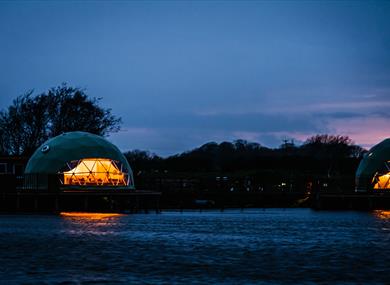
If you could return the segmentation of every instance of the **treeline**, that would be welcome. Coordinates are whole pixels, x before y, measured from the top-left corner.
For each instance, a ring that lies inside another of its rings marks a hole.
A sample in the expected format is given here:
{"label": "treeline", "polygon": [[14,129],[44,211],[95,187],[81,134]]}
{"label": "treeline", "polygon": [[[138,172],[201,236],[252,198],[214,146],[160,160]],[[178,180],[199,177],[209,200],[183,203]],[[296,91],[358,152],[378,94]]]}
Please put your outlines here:
{"label": "treeline", "polygon": [[233,172],[245,170],[262,169],[276,169],[292,171],[304,171],[331,176],[331,175],[348,174],[354,172],[356,164],[365,152],[365,150],[359,146],[354,144],[347,136],[319,135],[309,138],[302,146],[297,146],[293,143],[287,142],[283,144],[278,148],[268,148],[256,143],[243,140],[237,140],[233,142],[224,142],[220,143],[212,142],[207,143],[198,148],[179,154],[164,158],[152,153],[145,151],[137,150],[126,152],[125,155],[135,172],[142,171],[163,171],[186,172]]}
{"label": "treeline", "polygon": [[[353,187],[353,182],[356,169],[365,151],[362,147],[354,144],[348,136],[322,135],[317,135],[307,139],[302,145],[298,146],[291,142],[286,142],[279,147],[274,149],[265,147],[257,143],[240,140],[219,143],[213,142],[207,143],[198,148],[176,155],[164,158],[146,151],[137,150],[124,153],[133,169],[136,178],[141,184],[145,181],[149,182],[148,187],[157,187],[149,184],[151,180],[156,179],[161,183],[169,184],[169,178],[180,178],[185,180],[198,179],[198,183],[203,185],[194,187],[213,188],[220,187],[222,182],[225,189],[249,189],[253,191],[257,189],[273,190],[288,189],[295,191],[304,191],[320,181],[324,186],[351,191]],[[165,189],[174,188],[181,188],[177,186],[166,185]]]}

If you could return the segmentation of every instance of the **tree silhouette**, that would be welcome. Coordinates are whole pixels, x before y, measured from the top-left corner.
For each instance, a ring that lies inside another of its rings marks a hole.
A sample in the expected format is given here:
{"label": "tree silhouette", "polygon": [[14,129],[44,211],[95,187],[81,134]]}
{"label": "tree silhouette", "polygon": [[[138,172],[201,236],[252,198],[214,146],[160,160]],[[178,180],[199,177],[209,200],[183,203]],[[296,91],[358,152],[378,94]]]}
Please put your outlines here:
{"label": "tree silhouette", "polygon": [[155,154],[147,151],[137,150],[132,150],[134,151],[129,151],[124,153],[125,156],[129,163],[132,167],[133,171],[137,172],[139,171],[157,169],[161,167],[161,162],[163,159]]}
{"label": "tree silhouette", "polygon": [[71,87],[64,84],[51,89],[44,93],[34,96],[32,90],[14,100],[11,106],[0,112],[0,151],[2,154],[17,155],[31,155],[33,151],[47,139],[65,132],[74,131],[85,131],[100,135],[106,135],[110,132],[118,131],[121,119],[111,114],[111,109],[106,109],[99,106],[99,102],[102,98],[89,98],[83,89]]}
{"label": "tree silhouette", "polygon": [[133,168],[144,173],[143,179],[154,179],[156,171],[161,179],[165,174],[171,177],[180,177],[190,179],[194,177],[207,180],[204,184],[206,188],[214,187],[210,181],[215,181],[216,177],[221,177],[225,176],[238,181],[252,180],[257,185],[257,190],[259,186],[269,189],[278,188],[283,183],[289,183],[289,189],[293,186],[300,191],[306,191],[306,183],[325,179],[335,181],[341,177],[347,191],[353,188],[353,179],[356,169],[365,150],[354,144],[347,136],[323,135],[318,135],[308,139],[303,145],[297,146],[292,143],[285,143],[279,148],[267,148],[257,143],[238,140],[231,142],[210,142],[192,150],[165,158],[161,158],[144,151],[133,151],[125,154]]}
{"label": "tree silhouette", "polygon": [[88,98],[84,91],[78,88],[69,87],[64,85],[50,89],[46,95],[49,104],[48,109],[50,115],[50,136],[55,136],[64,132],[75,131],[75,130],[88,132],[103,136],[110,132],[114,132],[119,130],[120,118],[117,118],[111,114],[111,109],[104,109],[98,105],[101,98]]}
{"label": "tree silhouette", "polygon": [[321,134],[323,135],[316,135],[308,138],[302,147],[303,150],[308,152],[310,155],[319,157],[319,156],[327,158],[342,157],[359,157],[364,154],[365,150],[359,146],[355,145],[351,139],[347,136],[335,135]]}

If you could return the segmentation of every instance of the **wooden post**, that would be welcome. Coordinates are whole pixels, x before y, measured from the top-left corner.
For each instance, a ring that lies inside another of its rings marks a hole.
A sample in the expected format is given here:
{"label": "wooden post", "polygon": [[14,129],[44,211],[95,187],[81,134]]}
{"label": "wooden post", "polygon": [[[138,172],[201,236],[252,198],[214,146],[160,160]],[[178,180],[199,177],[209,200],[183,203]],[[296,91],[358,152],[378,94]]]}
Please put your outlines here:
{"label": "wooden post", "polygon": [[159,201],[159,197],[156,196],[155,204],[156,208],[156,212],[157,214],[160,213]]}
{"label": "wooden post", "polygon": [[59,199],[57,194],[55,197],[54,205],[55,211],[58,211],[59,209]]}
{"label": "wooden post", "polygon": [[37,211],[38,209],[38,199],[36,196],[34,199],[34,211]]}
{"label": "wooden post", "polygon": [[19,212],[20,208],[20,200],[19,193],[17,193],[16,198],[16,210],[18,210]]}
{"label": "wooden post", "polygon": [[140,196],[136,195],[135,208],[135,213],[138,213],[139,209],[139,197]]}
{"label": "wooden post", "polygon": [[373,209],[373,201],[371,197],[369,197],[368,200],[368,206],[369,210]]}
{"label": "wooden post", "polygon": [[112,212],[114,208],[114,201],[112,197],[113,196],[109,196],[109,200],[110,210]]}
{"label": "wooden post", "polygon": [[84,210],[87,211],[88,211],[88,196],[84,196]]}

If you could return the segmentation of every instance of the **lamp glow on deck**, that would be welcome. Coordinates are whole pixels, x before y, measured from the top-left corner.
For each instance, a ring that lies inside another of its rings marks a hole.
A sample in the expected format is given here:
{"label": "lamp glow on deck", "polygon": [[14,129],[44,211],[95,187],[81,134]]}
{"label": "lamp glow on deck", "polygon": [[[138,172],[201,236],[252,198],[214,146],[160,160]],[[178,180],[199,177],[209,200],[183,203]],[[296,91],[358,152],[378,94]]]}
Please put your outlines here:
{"label": "lamp glow on deck", "polygon": [[85,158],[77,161],[73,161],[67,164],[67,171],[63,171],[63,185],[76,185],[99,186],[127,186],[129,183],[129,176],[127,172],[120,163],[110,159],[102,158]]}

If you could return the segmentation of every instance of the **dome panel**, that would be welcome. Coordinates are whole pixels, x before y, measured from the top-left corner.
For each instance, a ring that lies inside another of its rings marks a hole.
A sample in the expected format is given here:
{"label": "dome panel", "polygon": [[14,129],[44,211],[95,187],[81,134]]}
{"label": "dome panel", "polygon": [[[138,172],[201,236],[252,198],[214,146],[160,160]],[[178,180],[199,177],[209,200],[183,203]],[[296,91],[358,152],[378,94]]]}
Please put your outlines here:
{"label": "dome panel", "polygon": [[390,183],[385,182],[386,176],[387,178],[390,172],[389,166],[390,158],[390,139],[385,139],[385,140],[374,146],[369,151],[365,156],[360,163],[358,168],[356,172],[356,191],[361,192],[365,192],[371,190],[379,190],[390,189]]}

